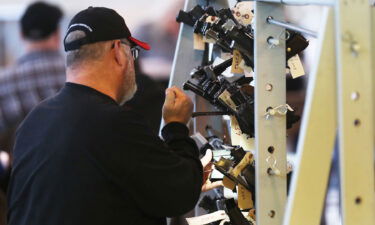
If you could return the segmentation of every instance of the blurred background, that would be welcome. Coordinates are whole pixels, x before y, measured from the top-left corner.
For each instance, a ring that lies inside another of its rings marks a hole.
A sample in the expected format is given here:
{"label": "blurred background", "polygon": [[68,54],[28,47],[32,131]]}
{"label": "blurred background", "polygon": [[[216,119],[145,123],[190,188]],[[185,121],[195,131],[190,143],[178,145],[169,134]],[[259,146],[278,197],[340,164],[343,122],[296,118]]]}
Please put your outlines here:
{"label": "blurred background", "polygon": [[[161,28],[157,30],[165,30],[171,34],[171,39],[176,41],[179,27],[177,23],[173,22],[178,11],[183,5],[183,1],[177,0],[159,0],[155,1],[143,0],[132,1],[114,0],[93,0],[87,1],[65,0],[49,0],[48,2],[52,3],[60,7],[64,11],[64,16],[61,25],[62,30],[61,35],[63,35],[67,27],[69,21],[77,12],[90,6],[102,6],[109,7],[114,9],[123,16],[133,35],[143,36],[147,35],[140,32],[138,28],[157,21]],[[27,6],[34,0],[0,0],[0,68],[11,64],[24,53],[25,49],[23,47],[20,35],[20,28],[18,22]],[[170,69],[165,61],[160,59],[165,67],[163,71],[158,68],[160,74],[155,73],[155,76],[162,77],[169,73]],[[173,58],[174,46],[176,44],[170,42],[169,47],[169,52],[165,53],[165,57]],[[159,47],[153,44],[153,52],[160,52]],[[171,13],[173,11],[177,13]]]}

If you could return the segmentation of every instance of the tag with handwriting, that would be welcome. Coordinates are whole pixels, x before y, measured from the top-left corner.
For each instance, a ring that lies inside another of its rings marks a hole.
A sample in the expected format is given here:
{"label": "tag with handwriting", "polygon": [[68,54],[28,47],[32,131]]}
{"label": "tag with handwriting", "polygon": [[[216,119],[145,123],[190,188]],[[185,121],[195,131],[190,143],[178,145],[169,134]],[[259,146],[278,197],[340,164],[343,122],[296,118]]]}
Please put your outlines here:
{"label": "tag with handwriting", "polygon": [[287,64],[290,69],[290,72],[293,78],[294,79],[299,77],[305,75],[305,72],[303,66],[299,57],[298,54],[289,59]]}
{"label": "tag with handwriting", "polygon": [[240,66],[242,59],[241,53],[237,50],[233,50],[233,60],[231,70],[232,68],[231,72],[233,73],[240,74],[244,74],[244,71]]}
{"label": "tag with handwriting", "polygon": [[244,209],[250,209],[254,207],[253,200],[252,202],[251,196],[251,192],[249,191],[244,187],[240,184],[238,186],[238,207],[243,210]]}
{"label": "tag with handwriting", "polygon": [[203,36],[199,34],[194,33],[193,35],[194,41],[194,49],[197,50],[204,50],[205,48],[205,44],[203,40]]}
{"label": "tag with handwriting", "polygon": [[229,92],[226,90],[224,91],[220,94],[219,99],[220,99],[226,104],[234,110],[236,110],[236,106],[234,102],[233,101],[230,96],[231,96]]}
{"label": "tag with handwriting", "polygon": [[236,185],[233,181],[228,178],[229,177],[224,176],[223,180],[222,183],[223,181],[223,186],[231,190],[235,190],[234,189]]}

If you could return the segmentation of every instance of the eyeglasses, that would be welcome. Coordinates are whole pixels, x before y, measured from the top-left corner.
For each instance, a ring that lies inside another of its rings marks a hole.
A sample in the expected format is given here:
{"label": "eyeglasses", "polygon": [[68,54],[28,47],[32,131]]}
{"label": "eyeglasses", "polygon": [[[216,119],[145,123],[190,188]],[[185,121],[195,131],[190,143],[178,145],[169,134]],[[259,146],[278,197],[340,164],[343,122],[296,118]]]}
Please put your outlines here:
{"label": "eyeglasses", "polygon": [[120,40],[122,44],[126,45],[130,47],[130,50],[134,60],[136,60],[138,58],[140,49],[139,48],[138,46],[130,46],[132,45],[127,42],[123,40]]}

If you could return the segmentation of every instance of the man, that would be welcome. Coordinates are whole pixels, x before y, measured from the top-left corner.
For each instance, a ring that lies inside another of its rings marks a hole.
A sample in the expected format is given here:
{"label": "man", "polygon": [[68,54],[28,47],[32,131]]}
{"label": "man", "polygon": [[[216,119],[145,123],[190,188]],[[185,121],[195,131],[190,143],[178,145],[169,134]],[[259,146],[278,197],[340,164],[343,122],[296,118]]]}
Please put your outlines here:
{"label": "man", "polygon": [[28,7],[20,19],[21,35],[25,44],[26,54],[19,59],[15,65],[0,72],[0,149],[10,151],[12,147],[13,137],[15,129],[31,109],[42,100],[53,95],[64,85],[65,77],[65,68],[64,59],[59,52],[60,41],[59,22],[62,16],[62,11],[56,6],[41,2],[35,2]]}
{"label": "man", "polygon": [[192,101],[177,87],[168,88],[162,114],[166,124],[162,131],[164,142],[154,135],[144,123],[139,115],[120,106],[132,97],[136,89],[133,61],[136,56],[136,48],[150,49],[148,45],[132,37],[122,17],[113,10],[99,7],[91,7],[77,14],[70,23],[64,42],[67,53],[67,83],[57,95],[39,104],[26,118],[17,131],[12,174],[8,193],[9,211],[8,215],[9,225],[60,225],[149,224],[166,224],[165,218],[180,215],[192,209],[198,200],[202,185],[203,173],[196,144],[188,135],[188,130],[185,124],[189,121],[192,110]]}

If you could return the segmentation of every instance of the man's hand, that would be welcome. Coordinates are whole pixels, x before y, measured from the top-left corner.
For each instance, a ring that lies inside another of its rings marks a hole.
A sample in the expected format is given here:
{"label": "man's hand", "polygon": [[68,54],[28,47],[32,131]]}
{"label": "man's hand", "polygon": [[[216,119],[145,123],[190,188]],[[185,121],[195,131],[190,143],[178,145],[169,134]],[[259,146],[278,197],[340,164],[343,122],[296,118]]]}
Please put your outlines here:
{"label": "man's hand", "polygon": [[167,124],[171,122],[179,122],[185,124],[187,124],[191,117],[193,108],[193,104],[191,99],[180,89],[174,86],[172,87],[167,89],[166,92],[166,96],[162,111],[165,124]]}
{"label": "man's hand", "polygon": [[216,181],[212,183],[209,178],[213,169],[214,166],[211,160],[213,156],[212,152],[209,148],[206,152],[205,156],[201,158],[201,162],[203,167],[204,174],[203,175],[203,179],[202,192],[205,192],[221,186],[223,186],[223,185],[222,181]]}

